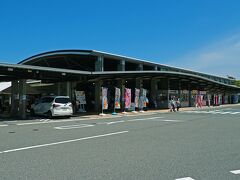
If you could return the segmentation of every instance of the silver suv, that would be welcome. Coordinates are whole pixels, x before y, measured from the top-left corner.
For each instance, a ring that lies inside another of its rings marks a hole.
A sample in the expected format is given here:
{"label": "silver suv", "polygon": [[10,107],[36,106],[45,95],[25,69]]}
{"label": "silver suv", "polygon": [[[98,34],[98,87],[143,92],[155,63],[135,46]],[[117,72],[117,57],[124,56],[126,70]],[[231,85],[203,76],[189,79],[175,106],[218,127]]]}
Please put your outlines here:
{"label": "silver suv", "polygon": [[47,96],[43,97],[36,103],[32,106],[32,114],[48,116],[50,118],[58,116],[68,116],[68,117],[72,116],[73,112],[72,103],[70,102],[70,98],[67,96]]}

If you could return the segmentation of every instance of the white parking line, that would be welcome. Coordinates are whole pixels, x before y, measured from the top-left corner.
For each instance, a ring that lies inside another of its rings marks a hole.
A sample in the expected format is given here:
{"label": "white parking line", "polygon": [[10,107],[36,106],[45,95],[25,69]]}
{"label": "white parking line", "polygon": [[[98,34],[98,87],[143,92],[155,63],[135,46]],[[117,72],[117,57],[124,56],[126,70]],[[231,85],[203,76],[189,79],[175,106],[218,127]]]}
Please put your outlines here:
{"label": "white parking line", "polygon": [[67,122],[80,121],[87,120],[85,119],[71,119],[67,120],[53,120],[45,121],[35,122],[21,123],[15,124],[21,126],[25,125],[29,125],[42,124],[54,123],[63,122]]}
{"label": "white parking line", "polygon": [[240,114],[240,112],[233,112],[229,114],[235,115],[236,114]]}
{"label": "white parking line", "polygon": [[0,127],[5,127],[9,125],[7,125],[0,125]]}
{"label": "white parking line", "polygon": [[150,118],[145,118],[139,119],[127,120],[128,122],[139,121],[149,120],[156,119],[160,119],[165,117],[152,117]]}
{"label": "white parking line", "polygon": [[220,114],[230,114],[232,112],[223,112]]}
{"label": "white parking line", "polygon": [[11,149],[3,151],[0,151],[0,154],[13,152],[26,150],[31,149],[50,146],[56,145],[69,143],[74,142],[86,140],[90,139],[94,139],[102,137],[110,136],[115,135],[117,135],[129,132],[130,131],[119,131],[121,132],[117,132],[105,134],[100,135],[92,136],[76,139],[69,140],[56,142],[52,143],[36,145],[32,146],[24,147],[15,149]]}
{"label": "white parking line", "polygon": [[109,122],[106,124],[109,125],[119,123],[126,122],[122,120],[121,121],[117,121]]}
{"label": "white parking line", "polygon": [[195,180],[193,178],[189,177],[183,177],[185,178],[180,178],[174,180]]}
{"label": "white parking line", "polygon": [[80,125],[72,125],[64,126],[54,127],[54,129],[61,130],[74,129],[79,129],[80,128],[91,127],[95,125],[82,124],[78,124]]}
{"label": "white parking line", "polygon": [[240,174],[240,170],[232,170],[234,171],[229,171],[232,173],[236,175]]}

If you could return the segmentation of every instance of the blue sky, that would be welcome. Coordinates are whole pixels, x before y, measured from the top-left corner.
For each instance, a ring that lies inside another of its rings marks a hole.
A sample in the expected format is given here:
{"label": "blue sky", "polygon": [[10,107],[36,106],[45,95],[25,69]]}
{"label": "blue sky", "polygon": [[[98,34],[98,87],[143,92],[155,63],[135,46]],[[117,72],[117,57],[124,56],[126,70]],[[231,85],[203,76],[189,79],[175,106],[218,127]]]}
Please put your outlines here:
{"label": "blue sky", "polygon": [[123,55],[134,57],[164,64],[180,67],[185,67],[189,69],[222,76],[231,75],[240,79],[239,66],[240,68],[240,13],[239,9],[240,5],[240,0],[150,0],[146,1],[136,0],[129,1],[125,0],[118,1],[110,0],[95,1],[77,0],[24,0],[20,1],[16,0],[0,1],[0,62],[9,63],[16,63],[30,56],[47,51],[63,49],[93,49]]}

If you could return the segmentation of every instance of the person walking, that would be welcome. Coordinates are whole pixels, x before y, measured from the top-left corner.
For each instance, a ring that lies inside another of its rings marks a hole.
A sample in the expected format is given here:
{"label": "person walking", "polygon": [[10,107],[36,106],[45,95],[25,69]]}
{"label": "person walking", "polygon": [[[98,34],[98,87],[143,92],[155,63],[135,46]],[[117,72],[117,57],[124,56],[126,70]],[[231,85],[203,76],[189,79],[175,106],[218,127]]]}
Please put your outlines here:
{"label": "person walking", "polygon": [[176,108],[175,110],[176,106],[176,103],[173,97],[170,101],[170,112],[174,112],[172,111],[176,112]]}
{"label": "person walking", "polygon": [[180,99],[178,97],[176,103],[177,111],[179,111],[181,104],[180,103]]}

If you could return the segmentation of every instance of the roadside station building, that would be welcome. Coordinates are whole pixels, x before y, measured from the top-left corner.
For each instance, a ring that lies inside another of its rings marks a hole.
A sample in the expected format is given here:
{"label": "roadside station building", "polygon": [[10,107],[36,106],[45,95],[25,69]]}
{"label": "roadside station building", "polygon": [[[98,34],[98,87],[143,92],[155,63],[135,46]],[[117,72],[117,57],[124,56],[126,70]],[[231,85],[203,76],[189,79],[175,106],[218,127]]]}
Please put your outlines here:
{"label": "roadside station building", "polygon": [[75,91],[85,91],[86,103],[85,107],[87,111],[93,111],[100,112],[102,107],[101,97],[102,97],[101,87],[108,87],[108,108],[109,112],[113,112],[113,108],[115,93],[115,87],[120,88],[121,94],[121,111],[125,110],[124,97],[125,87],[132,90],[131,102],[134,102],[134,93],[136,88],[140,90],[140,95],[145,88],[147,93],[148,103],[148,108],[157,109],[168,108],[170,99],[174,97],[180,98],[182,107],[195,106],[200,98],[202,105],[218,105],[238,102],[238,98],[237,94],[240,92],[240,88],[234,85],[232,79],[212,75],[169,66],[129,57],[123,56],[92,50],[61,50],[57,51],[53,51],[40,54],[30,57],[16,64],[0,64],[0,82],[6,82],[11,81],[11,87],[8,92],[0,91],[1,106],[4,106],[4,102],[8,101],[10,106],[8,109],[13,117],[17,114],[23,118],[26,116],[26,108],[31,101],[45,95],[69,95],[74,105],[76,101]]}

